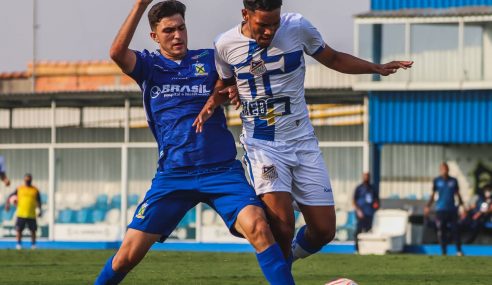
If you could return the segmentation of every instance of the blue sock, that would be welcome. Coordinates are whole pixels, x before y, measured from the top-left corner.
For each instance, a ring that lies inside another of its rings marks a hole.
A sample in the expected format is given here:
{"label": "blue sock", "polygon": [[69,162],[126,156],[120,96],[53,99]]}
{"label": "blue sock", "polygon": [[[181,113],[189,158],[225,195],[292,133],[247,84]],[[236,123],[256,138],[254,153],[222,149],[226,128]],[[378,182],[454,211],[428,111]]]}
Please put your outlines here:
{"label": "blue sock", "polygon": [[109,285],[118,284],[125,278],[126,274],[127,273],[121,273],[117,272],[112,269],[112,263],[114,256],[114,255],[110,258],[109,258],[104,267],[100,273],[94,284],[95,285]]}
{"label": "blue sock", "polygon": [[287,263],[278,244],[275,243],[271,246],[262,252],[257,254],[257,259],[265,277],[271,285],[290,285],[295,284],[294,280]]}
{"label": "blue sock", "polygon": [[310,244],[309,243],[306,239],[305,236],[305,231],[307,227],[308,226],[304,225],[299,230],[293,242],[292,248],[292,252],[294,260],[294,261],[300,258],[305,258],[321,250],[323,246],[319,247],[315,247]]}

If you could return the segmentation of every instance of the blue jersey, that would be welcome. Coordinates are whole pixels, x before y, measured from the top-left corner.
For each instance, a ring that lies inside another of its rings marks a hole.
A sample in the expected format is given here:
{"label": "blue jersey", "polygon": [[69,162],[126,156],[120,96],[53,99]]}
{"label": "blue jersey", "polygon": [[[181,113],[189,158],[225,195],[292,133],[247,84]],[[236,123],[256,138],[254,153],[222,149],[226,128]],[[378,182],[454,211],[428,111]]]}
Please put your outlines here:
{"label": "blue jersey", "polygon": [[459,191],[458,181],[452,177],[448,177],[446,180],[442,177],[438,177],[434,179],[433,186],[433,191],[438,193],[439,196],[436,202],[436,211],[456,211],[457,209],[454,198],[455,194]]}
{"label": "blue jersey", "polygon": [[222,108],[217,108],[213,115],[204,125],[204,132],[197,134],[192,126],[195,119],[205,104],[213,89],[218,78],[214,62],[214,50],[203,50],[189,50],[181,62],[177,63],[162,56],[159,51],[151,52],[145,50],[141,52],[135,51],[137,61],[133,71],[129,74],[139,85],[143,94],[143,102],[149,126],[158,144],[159,157],[158,164],[158,170],[160,171],[186,167],[201,166],[234,160],[236,156],[235,142],[226,125],[226,120]]}
{"label": "blue jersey", "polygon": [[361,210],[364,214],[366,216],[373,216],[375,212],[375,207],[374,209],[373,205],[376,200],[376,195],[371,185],[364,184],[360,184],[356,189],[354,195],[354,200],[356,204]]}

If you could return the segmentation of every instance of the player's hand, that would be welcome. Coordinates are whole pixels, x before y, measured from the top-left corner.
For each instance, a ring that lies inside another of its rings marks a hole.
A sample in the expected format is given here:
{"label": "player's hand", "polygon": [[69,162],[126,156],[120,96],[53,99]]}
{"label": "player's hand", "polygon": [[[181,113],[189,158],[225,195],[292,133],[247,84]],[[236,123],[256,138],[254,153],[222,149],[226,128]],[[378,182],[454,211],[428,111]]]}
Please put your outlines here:
{"label": "player's hand", "polygon": [[195,120],[192,126],[196,128],[196,133],[201,133],[203,130],[203,126],[206,121],[212,116],[215,110],[211,104],[207,102],[207,103],[203,108]]}
{"label": "player's hand", "polygon": [[5,186],[8,187],[9,187],[11,183],[9,179],[7,178],[5,178],[4,181]]}
{"label": "player's hand", "polygon": [[424,211],[424,217],[428,217],[430,213],[430,208],[427,206],[425,206]]}
{"label": "player's hand", "polygon": [[237,87],[238,86],[231,86],[219,91],[219,94],[227,94],[231,104],[234,105],[236,110],[238,110],[241,105],[241,102],[239,97],[239,93]]}
{"label": "player's hand", "polygon": [[363,212],[359,209],[357,209],[356,212],[357,216],[359,219],[363,219],[364,217],[364,216]]}
{"label": "player's hand", "polygon": [[412,66],[414,62],[412,61],[394,61],[384,64],[378,65],[376,69],[378,74],[382,75],[383,76],[387,76],[396,73],[399,69],[403,69],[405,70],[412,67]]}

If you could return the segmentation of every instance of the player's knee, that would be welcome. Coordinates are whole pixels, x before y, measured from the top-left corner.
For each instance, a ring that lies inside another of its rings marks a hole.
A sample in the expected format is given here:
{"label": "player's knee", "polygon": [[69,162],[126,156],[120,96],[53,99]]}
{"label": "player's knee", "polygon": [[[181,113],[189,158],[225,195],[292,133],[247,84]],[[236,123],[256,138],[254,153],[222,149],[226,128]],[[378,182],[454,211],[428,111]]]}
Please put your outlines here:
{"label": "player's knee", "polygon": [[250,228],[249,234],[251,238],[257,240],[261,240],[266,239],[271,236],[271,231],[265,219],[260,217],[256,217],[252,222]]}
{"label": "player's knee", "polygon": [[314,230],[314,235],[320,245],[325,245],[329,243],[334,240],[336,232],[336,230],[335,226],[329,225],[325,225],[325,226]]}

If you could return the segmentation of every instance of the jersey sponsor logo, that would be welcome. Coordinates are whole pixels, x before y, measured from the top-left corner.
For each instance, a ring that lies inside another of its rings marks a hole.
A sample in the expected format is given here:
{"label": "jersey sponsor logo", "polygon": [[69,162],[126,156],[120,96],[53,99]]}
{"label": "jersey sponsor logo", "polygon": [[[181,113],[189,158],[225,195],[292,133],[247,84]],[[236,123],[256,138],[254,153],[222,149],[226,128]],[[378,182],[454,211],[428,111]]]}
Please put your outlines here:
{"label": "jersey sponsor logo", "polygon": [[258,117],[262,120],[266,120],[269,126],[274,125],[277,117],[286,115],[291,114],[290,99],[289,97],[278,97],[274,98],[260,99],[253,101],[243,101],[242,104],[243,110],[242,115],[246,117]]}
{"label": "jersey sponsor logo", "polygon": [[197,60],[208,55],[209,55],[209,51],[205,51],[201,53],[192,57],[191,59],[193,60]]}
{"label": "jersey sponsor logo", "polygon": [[148,207],[148,203],[145,202],[140,208],[136,216],[135,217],[139,219],[143,219],[145,218],[144,214],[147,207]]}
{"label": "jersey sponsor logo", "polygon": [[207,89],[207,85],[163,85],[161,86],[153,86],[150,90],[150,95],[152,99],[155,99],[162,95],[164,97],[187,96],[208,96],[211,91]]}
{"label": "jersey sponsor logo", "polygon": [[328,193],[332,192],[332,189],[329,187],[324,187],[324,192]]}
{"label": "jersey sponsor logo", "polygon": [[207,76],[208,74],[207,69],[207,65],[202,63],[195,63],[197,64],[193,64],[192,67],[195,72],[195,76]]}
{"label": "jersey sponsor logo", "polygon": [[264,165],[262,168],[262,179],[269,181],[273,181],[278,178],[278,174],[275,165]]}
{"label": "jersey sponsor logo", "polygon": [[260,60],[257,61],[253,60],[251,62],[250,69],[250,73],[256,76],[260,76],[266,73],[267,71],[267,69],[264,61],[260,59]]}

